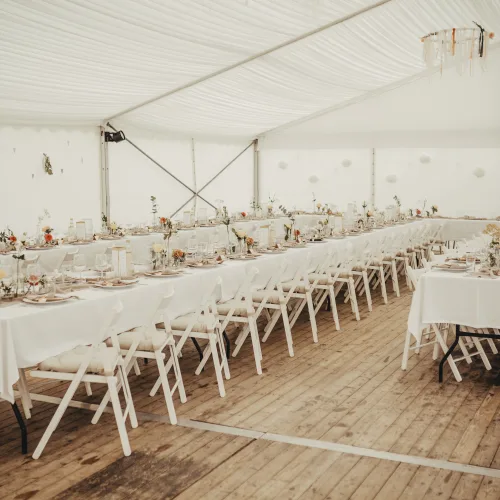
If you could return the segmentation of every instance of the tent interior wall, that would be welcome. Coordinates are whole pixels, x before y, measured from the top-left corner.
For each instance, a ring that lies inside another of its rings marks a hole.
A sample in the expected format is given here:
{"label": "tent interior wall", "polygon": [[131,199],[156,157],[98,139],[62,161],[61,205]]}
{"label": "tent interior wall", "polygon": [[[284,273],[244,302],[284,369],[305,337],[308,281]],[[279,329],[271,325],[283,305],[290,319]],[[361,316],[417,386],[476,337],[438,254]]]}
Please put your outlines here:
{"label": "tent interior wall", "polygon": [[[498,91],[500,56],[498,37],[490,43],[487,72],[475,67],[472,75],[457,76],[455,67],[439,72],[426,70],[422,57],[421,35],[450,26],[463,26],[479,19],[491,31],[500,23],[499,0],[338,0],[310,2],[301,0],[169,1],[152,5],[132,0],[89,1],[67,0],[61,8],[49,1],[5,0],[0,18],[0,176],[0,226],[10,225],[16,232],[33,231],[43,207],[52,214],[51,225],[64,232],[70,218],[92,218],[97,228],[100,220],[100,125],[110,122],[193,190],[199,189],[253,140],[259,138],[260,200],[264,204],[273,193],[288,208],[311,209],[313,191],[317,200],[344,208],[347,202],[372,199],[372,148],[376,150],[375,204],[383,209],[397,193],[406,208],[423,204],[423,198],[438,205],[442,214],[491,216],[500,213],[493,190],[500,177],[500,95]],[[151,221],[150,197],[156,195],[162,216],[172,214],[193,194],[126,142],[109,145],[109,183],[111,218],[122,224]],[[201,193],[211,203],[221,199],[231,212],[247,210],[254,195],[254,156],[251,147]],[[42,168],[43,152],[51,158],[55,175],[45,175]],[[102,32],[113,33],[106,40],[106,51],[102,51]],[[418,158],[425,153],[431,161],[423,165]],[[472,175],[477,168],[484,169],[484,178]],[[348,169],[341,165],[345,158],[353,162]],[[453,192],[445,186],[453,178]],[[193,173],[193,143],[196,180]],[[206,204],[198,199],[198,209]]]}

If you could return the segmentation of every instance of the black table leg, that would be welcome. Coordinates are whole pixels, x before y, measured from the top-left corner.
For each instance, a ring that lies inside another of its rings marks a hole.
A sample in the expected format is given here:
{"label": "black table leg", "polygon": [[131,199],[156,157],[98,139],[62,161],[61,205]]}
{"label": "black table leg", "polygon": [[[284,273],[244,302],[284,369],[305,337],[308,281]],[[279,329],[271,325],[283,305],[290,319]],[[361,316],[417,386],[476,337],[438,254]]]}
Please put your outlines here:
{"label": "black table leg", "polygon": [[192,337],[190,338],[195,346],[195,347],[198,352],[200,359],[201,362],[203,358],[203,352],[196,338]]}
{"label": "black table leg", "polygon": [[223,333],[223,337],[225,341],[226,352],[226,356],[229,361],[230,357],[231,344],[226,332],[225,330]]}
{"label": "black table leg", "polygon": [[14,402],[15,403],[11,405],[15,415],[18,423],[21,430],[22,444],[22,453],[25,454],[27,453],[27,429],[19,409],[16,403]]}

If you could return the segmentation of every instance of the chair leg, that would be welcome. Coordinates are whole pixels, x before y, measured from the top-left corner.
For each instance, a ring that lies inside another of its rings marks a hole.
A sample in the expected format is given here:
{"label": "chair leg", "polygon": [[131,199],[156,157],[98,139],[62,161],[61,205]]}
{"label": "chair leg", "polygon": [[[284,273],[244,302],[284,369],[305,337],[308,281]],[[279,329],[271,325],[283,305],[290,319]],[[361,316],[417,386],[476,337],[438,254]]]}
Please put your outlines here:
{"label": "chair leg", "polygon": [[372,302],[371,295],[367,273],[366,271],[363,271],[363,276],[364,288],[367,301],[368,305],[368,308],[369,312],[372,312]]}
{"label": "chair leg", "polygon": [[216,342],[216,338],[215,334],[209,334],[209,343],[213,361],[215,369],[216,377],[219,389],[220,396],[224,398],[226,394],[222,374],[222,368],[219,359],[217,347]]}
{"label": "chair leg", "polygon": [[61,401],[49,424],[35,450],[33,454],[33,459],[38,459],[43,451],[48,441],[58,425],[64,413],[75,393],[81,380],[81,374],[78,374],[72,381],[67,391]]}
{"label": "chair leg", "polygon": [[281,310],[281,315],[283,319],[285,334],[288,347],[288,349],[290,357],[294,357],[293,342],[292,337],[291,330],[288,318],[288,312],[287,312],[285,304],[280,304]]}
{"label": "chair leg", "polygon": [[354,288],[354,283],[353,278],[350,278],[349,281],[350,294],[350,298],[353,310],[354,313],[357,321],[361,320],[360,319],[359,309],[357,301],[357,299]]}
{"label": "chair leg", "polygon": [[166,371],[163,363],[163,359],[161,354],[159,351],[155,351],[155,357],[157,364],[163,390],[168,413],[171,425],[177,425],[177,419],[174,405]]}
{"label": "chair leg", "polygon": [[181,403],[186,403],[187,399],[183,382],[182,374],[180,368],[179,359],[175,354],[175,350],[173,345],[169,346],[170,355],[170,359],[173,360],[173,368],[179,394]]}
{"label": "chair leg", "polygon": [[89,382],[85,382],[84,384],[86,391],[87,396],[92,396],[92,392],[91,385]]}
{"label": "chair leg", "polygon": [[22,447],[22,454],[26,454],[27,452],[27,431],[26,426],[19,409],[15,401],[12,405],[13,410],[17,420],[19,426],[21,431]]}
{"label": "chair leg", "polygon": [[396,262],[397,261],[393,260],[391,266],[391,275],[393,284],[393,288],[395,292],[397,297],[400,297],[400,293],[399,286],[397,270]]}
{"label": "chair leg", "polygon": [[125,424],[125,419],[123,415],[118,395],[117,388],[117,382],[116,377],[107,377],[108,387],[117,425],[118,430],[123,450],[125,456],[130,456],[131,450],[127,432]]}
{"label": "chair leg", "polygon": [[334,322],[337,331],[341,330],[340,329],[340,326],[337,307],[335,297],[333,286],[329,286],[329,296]]}
{"label": "chair leg", "polygon": [[132,428],[138,428],[138,423],[134,405],[132,396],[128,380],[128,374],[131,370],[129,369],[127,372],[125,365],[119,365],[117,373],[121,380],[121,384],[117,384],[117,391],[119,391],[121,385],[123,392],[126,404],[126,408],[128,408],[128,413],[130,420]]}
{"label": "chair leg", "polygon": [[306,297],[309,313],[310,320],[311,324],[313,340],[316,344],[318,341],[317,326],[313,302],[311,292],[306,292]]}
{"label": "chair leg", "polygon": [[380,266],[379,269],[380,277],[381,289],[384,302],[385,305],[386,303],[387,305],[388,301],[386,286],[385,279],[384,270],[383,266]]}
{"label": "chair leg", "polygon": [[138,364],[137,359],[135,359],[134,366],[134,372],[136,376],[140,376],[141,372]]}
{"label": "chair leg", "polygon": [[249,318],[250,333],[251,337],[257,373],[258,375],[262,375],[262,369],[261,364],[262,354],[261,350],[259,337],[256,324],[253,318]]}
{"label": "chair leg", "polygon": [[221,332],[220,329],[217,329],[218,345],[221,357],[221,362],[225,378],[230,380],[230,376],[228,360],[229,359],[225,349],[225,339],[223,335],[226,332]]}
{"label": "chair leg", "polygon": [[473,337],[472,339],[475,346],[478,351],[481,358],[487,370],[491,370],[491,365],[481,344],[478,339],[479,338]]}
{"label": "chair leg", "polygon": [[281,314],[281,310],[276,310],[272,315],[271,321],[267,324],[264,331],[264,335],[262,338],[262,342],[266,342],[268,338],[275,326]]}

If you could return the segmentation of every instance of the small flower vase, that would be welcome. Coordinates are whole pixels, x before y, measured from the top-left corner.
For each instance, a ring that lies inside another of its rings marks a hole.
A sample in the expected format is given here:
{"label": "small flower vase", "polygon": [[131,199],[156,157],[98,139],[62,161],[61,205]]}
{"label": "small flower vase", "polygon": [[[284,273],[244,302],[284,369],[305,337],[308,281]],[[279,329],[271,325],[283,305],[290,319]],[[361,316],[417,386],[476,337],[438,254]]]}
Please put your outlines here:
{"label": "small flower vase", "polygon": [[273,208],[272,206],[268,206],[267,211],[268,218],[269,217],[273,217]]}
{"label": "small flower vase", "polygon": [[244,251],[243,249],[245,245],[244,240],[238,240],[238,252],[240,255],[244,253]]}

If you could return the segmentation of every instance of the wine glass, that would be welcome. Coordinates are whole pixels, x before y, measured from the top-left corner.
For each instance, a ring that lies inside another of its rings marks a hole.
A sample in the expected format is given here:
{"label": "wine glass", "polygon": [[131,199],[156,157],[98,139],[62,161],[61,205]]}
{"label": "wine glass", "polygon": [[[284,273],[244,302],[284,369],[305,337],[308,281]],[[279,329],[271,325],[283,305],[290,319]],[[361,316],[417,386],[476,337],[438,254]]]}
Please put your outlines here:
{"label": "wine glass", "polygon": [[95,258],[95,266],[98,271],[100,271],[101,275],[101,280],[105,279],[104,278],[104,273],[108,268],[108,260],[106,254],[97,254]]}
{"label": "wine glass", "polygon": [[75,271],[80,273],[80,280],[84,279],[83,278],[82,274],[84,270],[85,272],[86,266],[86,259],[85,255],[81,254],[76,254],[74,257],[73,262],[73,266]]}

